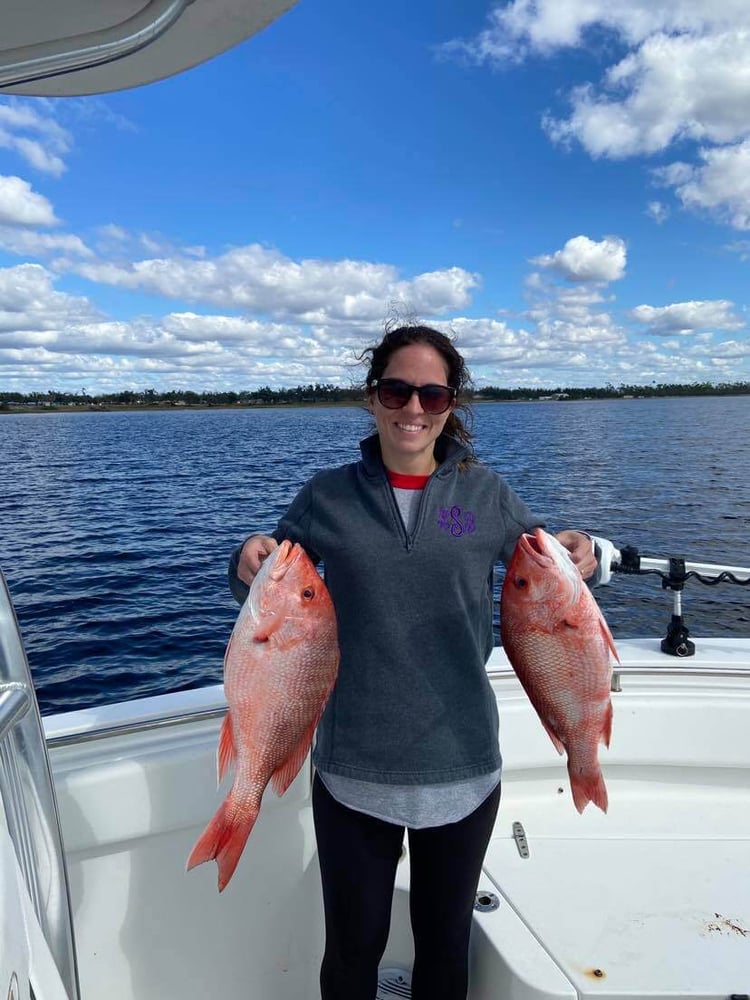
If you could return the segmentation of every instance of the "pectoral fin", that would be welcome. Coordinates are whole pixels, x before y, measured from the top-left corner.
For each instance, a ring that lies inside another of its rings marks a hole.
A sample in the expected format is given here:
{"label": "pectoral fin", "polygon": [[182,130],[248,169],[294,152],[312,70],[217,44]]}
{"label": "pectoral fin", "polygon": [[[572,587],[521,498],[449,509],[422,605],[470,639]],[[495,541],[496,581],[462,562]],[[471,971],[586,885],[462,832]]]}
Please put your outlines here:
{"label": "pectoral fin", "polygon": [[317,722],[317,718],[310,727],[306,730],[295,748],[273,774],[271,780],[272,785],[277,795],[283,795],[295,778],[300,770],[309,751]]}
{"label": "pectoral fin", "polygon": [[600,611],[599,618],[599,623],[600,629],[609,649],[618,663],[620,662],[619,656],[615,645],[614,640],[608,625]]}
{"label": "pectoral fin", "polygon": [[236,752],[234,744],[231,717],[228,711],[222,723],[217,753],[217,783],[220,784],[228,770],[233,764],[236,758]]}
{"label": "pectoral fin", "polygon": [[303,733],[297,745],[272,775],[271,782],[274,789],[279,796],[283,795],[299,772],[310,749],[316,728],[323,713],[328,696],[327,693],[319,711]]}
{"label": "pectoral fin", "polygon": [[562,756],[565,752],[565,746],[547,723],[540,717],[543,726],[553,743],[558,753]]}
{"label": "pectoral fin", "polygon": [[263,616],[262,620],[258,622],[252,636],[253,642],[267,642],[278,630],[283,620],[278,614],[270,613]]}

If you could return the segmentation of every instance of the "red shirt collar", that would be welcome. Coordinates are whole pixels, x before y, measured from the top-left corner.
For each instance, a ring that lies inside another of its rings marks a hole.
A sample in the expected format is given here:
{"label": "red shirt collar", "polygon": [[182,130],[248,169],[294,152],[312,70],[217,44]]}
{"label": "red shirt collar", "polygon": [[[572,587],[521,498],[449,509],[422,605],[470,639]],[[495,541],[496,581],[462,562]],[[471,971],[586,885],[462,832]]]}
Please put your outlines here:
{"label": "red shirt collar", "polygon": [[388,478],[392,487],[400,489],[413,490],[423,490],[430,477],[429,475],[418,475],[402,474],[387,470]]}

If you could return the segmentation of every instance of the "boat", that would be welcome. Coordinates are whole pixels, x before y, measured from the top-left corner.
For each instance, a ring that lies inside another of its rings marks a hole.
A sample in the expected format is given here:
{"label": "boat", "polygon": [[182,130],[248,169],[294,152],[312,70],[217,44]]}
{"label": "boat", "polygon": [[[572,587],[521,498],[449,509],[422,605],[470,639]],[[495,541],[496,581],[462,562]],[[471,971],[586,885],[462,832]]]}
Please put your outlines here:
{"label": "boat", "polygon": [[[0,588],[0,782],[6,825],[0,828],[0,996],[54,1000],[196,1000],[210,996],[281,1000],[314,997],[324,937],[311,807],[312,772],[308,763],[282,799],[267,791],[258,822],[230,886],[220,897],[212,864],[185,874],[185,858],[220,798],[214,780],[219,729],[226,707],[221,684],[40,718],[7,586]],[[607,815],[589,809],[580,817],[572,806],[566,772],[500,647],[486,665],[499,709],[504,755],[504,793],[477,895],[472,941],[470,999],[748,997],[750,977],[750,638],[690,638],[682,615],[674,611],[665,637],[622,640],[612,680],[616,738],[602,757],[610,804]],[[398,874],[380,998],[408,995],[410,948],[407,847]],[[691,576],[747,584],[750,570],[663,560],[632,560],[629,572],[657,572],[680,590]]]}
{"label": "boat", "polygon": [[[565,768],[540,724],[501,648],[495,649],[486,667],[499,709],[504,759],[503,798],[477,892],[471,947],[470,1000],[748,998],[750,988],[750,638],[691,637],[680,606],[684,586],[749,584],[749,569],[641,556],[632,548],[617,552],[612,569],[656,579],[675,599],[665,635],[618,641],[619,662],[613,671],[614,735],[611,748],[601,754],[610,803],[607,815],[591,808],[579,816],[572,804]],[[226,704],[221,684],[41,717],[10,593],[2,578],[0,597],[0,1000],[230,1000],[307,1000],[316,996],[323,926],[310,797],[312,777],[309,761],[281,799],[267,790],[260,816],[230,886],[219,896],[212,864],[185,873],[188,852],[223,795],[215,786],[215,755]],[[29,0],[0,12],[0,86],[6,93],[68,95],[100,92],[137,85],[183,70],[244,40],[291,6],[290,0],[125,0],[110,4]],[[378,1000],[409,996],[408,846],[397,874],[390,939],[385,950]]]}

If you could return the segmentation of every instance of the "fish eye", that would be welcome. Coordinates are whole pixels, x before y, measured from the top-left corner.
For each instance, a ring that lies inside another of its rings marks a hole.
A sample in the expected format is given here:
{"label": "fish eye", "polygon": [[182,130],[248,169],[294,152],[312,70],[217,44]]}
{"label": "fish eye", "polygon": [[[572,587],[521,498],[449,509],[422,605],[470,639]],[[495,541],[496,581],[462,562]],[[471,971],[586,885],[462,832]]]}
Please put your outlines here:
{"label": "fish eye", "polygon": [[307,587],[302,593],[303,599],[310,601],[315,595],[315,590],[311,587]]}
{"label": "fish eye", "polygon": [[524,578],[518,577],[514,581],[517,588],[523,589],[528,586],[528,580]]}

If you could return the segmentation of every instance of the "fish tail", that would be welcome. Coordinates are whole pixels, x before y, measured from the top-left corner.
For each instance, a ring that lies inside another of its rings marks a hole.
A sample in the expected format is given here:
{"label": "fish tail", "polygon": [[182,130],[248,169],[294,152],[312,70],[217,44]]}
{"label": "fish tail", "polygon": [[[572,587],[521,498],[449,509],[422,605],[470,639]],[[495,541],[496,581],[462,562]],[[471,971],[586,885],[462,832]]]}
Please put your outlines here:
{"label": "fish tail", "polygon": [[588,802],[592,802],[606,814],[608,806],[608,794],[600,767],[586,769],[568,767],[574,804],[578,812],[582,813]]}
{"label": "fish tail", "polygon": [[247,840],[257,818],[259,809],[255,808],[248,816],[248,812],[238,813],[230,794],[224,801],[192,849],[186,864],[186,871],[209,860],[216,860],[218,868],[218,891],[223,891],[234,873]]}

